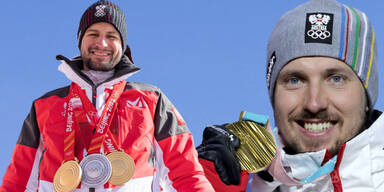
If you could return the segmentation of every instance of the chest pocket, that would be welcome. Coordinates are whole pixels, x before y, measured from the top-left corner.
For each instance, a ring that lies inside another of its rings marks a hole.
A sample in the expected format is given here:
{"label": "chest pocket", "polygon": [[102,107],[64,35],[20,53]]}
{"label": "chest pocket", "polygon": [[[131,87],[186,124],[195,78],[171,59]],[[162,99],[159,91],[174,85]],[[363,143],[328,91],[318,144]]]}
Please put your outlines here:
{"label": "chest pocket", "polygon": [[142,97],[130,98],[132,97],[123,97],[119,99],[118,108],[116,112],[112,123],[110,128],[112,132],[119,141],[118,142],[123,149],[127,153],[134,159],[136,167],[134,177],[148,176],[153,175],[154,168],[153,161],[154,152],[153,148],[154,132],[154,125],[152,115],[145,101]]}

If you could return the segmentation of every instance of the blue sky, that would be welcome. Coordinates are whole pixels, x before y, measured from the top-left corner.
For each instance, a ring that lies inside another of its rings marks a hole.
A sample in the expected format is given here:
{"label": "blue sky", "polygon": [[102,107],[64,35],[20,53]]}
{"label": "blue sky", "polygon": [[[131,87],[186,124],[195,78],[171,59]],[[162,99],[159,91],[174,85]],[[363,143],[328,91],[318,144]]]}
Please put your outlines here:
{"label": "blue sky", "polygon": [[[195,145],[200,144],[204,125],[232,122],[237,120],[241,110],[273,116],[269,101],[265,81],[265,56],[268,37],[279,17],[285,12],[306,1],[303,0],[274,0],[266,1],[244,0],[235,1],[225,0],[197,0],[191,1],[169,0],[142,0],[138,1],[114,0],[126,14],[128,26],[128,43],[131,47],[134,61],[143,70],[133,76],[128,80],[148,83],[158,86],[172,101],[186,121],[194,137]],[[3,1],[0,15],[3,21],[0,32],[1,42],[1,57],[2,73],[0,81],[1,96],[0,105],[1,136],[0,141],[0,178],[2,178],[8,165],[24,119],[29,111],[32,101],[49,91],[70,84],[69,80],[57,70],[59,63],[55,58],[58,53],[68,57],[78,56],[76,34],[81,14],[94,0],[53,0],[47,1],[37,0],[35,1]],[[383,0],[344,0],[342,1],[365,12],[375,27],[379,52],[379,75],[384,74],[383,58],[384,30],[382,11],[384,7]],[[383,89],[380,89],[376,108],[384,110]],[[380,88],[384,85],[383,76],[379,76]]]}

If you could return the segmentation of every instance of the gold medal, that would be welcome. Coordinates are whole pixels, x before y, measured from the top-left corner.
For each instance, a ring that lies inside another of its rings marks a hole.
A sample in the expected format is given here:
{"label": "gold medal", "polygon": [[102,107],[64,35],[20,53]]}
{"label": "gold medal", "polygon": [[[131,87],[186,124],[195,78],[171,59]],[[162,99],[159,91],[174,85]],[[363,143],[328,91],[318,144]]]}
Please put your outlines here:
{"label": "gold medal", "polygon": [[111,162],[112,166],[112,174],[109,180],[109,184],[110,183],[117,186],[122,185],[130,180],[134,173],[135,167],[134,160],[126,153],[121,151],[118,151],[110,153],[107,156],[108,160]]}
{"label": "gold medal", "polygon": [[243,121],[239,121],[226,126],[229,130],[239,138],[241,143],[239,148],[237,149],[236,154],[240,162],[241,168],[249,173],[253,173],[258,172],[267,168],[274,158],[276,151],[276,146],[272,135],[267,130],[268,121],[264,127],[252,121]]}
{"label": "gold medal", "polygon": [[70,192],[74,191],[79,184],[81,180],[82,171],[80,166],[76,160],[71,160],[63,163],[56,172],[54,178],[54,188],[56,192]]}

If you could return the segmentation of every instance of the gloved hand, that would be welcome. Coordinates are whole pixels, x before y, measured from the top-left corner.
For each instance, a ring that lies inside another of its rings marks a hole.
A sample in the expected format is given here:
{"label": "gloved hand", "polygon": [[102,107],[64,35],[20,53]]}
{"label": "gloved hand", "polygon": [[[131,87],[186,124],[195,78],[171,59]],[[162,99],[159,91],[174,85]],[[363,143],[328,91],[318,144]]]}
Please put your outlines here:
{"label": "gloved hand", "polygon": [[223,183],[227,185],[238,185],[240,182],[240,175],[241,169],[239,161],[234,151],[240,146],[240,139],[236,136],[225,127],[225,125],[213,125],[205,128],[203,135],[203,140],[201,145],[196,148],[198,153],[199,158],[205,159],[213,162],[215,166],[216,171],[220,177]]}

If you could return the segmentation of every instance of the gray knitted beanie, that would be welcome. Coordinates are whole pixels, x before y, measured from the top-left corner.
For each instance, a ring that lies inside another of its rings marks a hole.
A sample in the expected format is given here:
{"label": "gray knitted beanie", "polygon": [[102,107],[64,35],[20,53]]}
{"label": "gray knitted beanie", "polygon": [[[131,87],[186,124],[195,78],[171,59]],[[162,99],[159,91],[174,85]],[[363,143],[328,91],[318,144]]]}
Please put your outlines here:
{"label": "gray knitted beanie", "polygon": [[267,50],[267,69],[266,78],[271,102],[273,105],[273,97],[276,80],[281,69],[289,62],[296,58],[308,56],[324,56],[338,59],[349,65],[359,77],[368,95],[369,105],[370,109],[372,109],[377,99],[378,93],[377,54],[377,50],[374,30],[366,15],[360,11],[347,5],[344,5],[334,0],[311,0],[299,6],[283,15],[279,20],[270,37]]}

